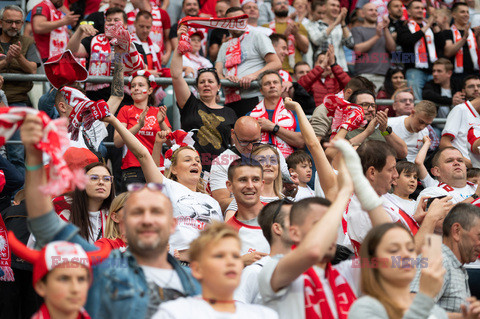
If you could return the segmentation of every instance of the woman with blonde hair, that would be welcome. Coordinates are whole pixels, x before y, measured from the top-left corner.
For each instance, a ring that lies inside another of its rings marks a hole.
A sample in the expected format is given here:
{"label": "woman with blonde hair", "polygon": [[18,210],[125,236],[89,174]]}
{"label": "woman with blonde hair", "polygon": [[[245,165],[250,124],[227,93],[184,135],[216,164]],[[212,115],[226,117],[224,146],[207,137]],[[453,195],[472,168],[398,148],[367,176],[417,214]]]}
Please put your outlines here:
{"label": "woman with blonde hair", "polygon": [[[110,116],[103,120],[112,125],[123,140],[128,148],[139,161],[147,183],[154,183],[163,184],[162,192],[171,199],[173,214],[177,221],[176,231],[170,238],[170,252],[178,251],[180,260],[185,263],[189,263],[188,249],[191,241],[195,239],[206,226],[214,221],[223,221],[220,205],[210,196],[200,191],[202,167],[199,154],[193,147],[183,146],[173,151],[170,158],[171,164],[165,176],[161,173],[148,149],[114,116]],[[129,191],[135,190],[143,186],[143,184],[129,184]],[[157,143],[162,144],[166,139],[157,136]]]}
{"label": "woman with blonde hair", "polygon": [[[283,185],[280,162],[280,155],[277,149],[271,145],[267,144],[261,144],[256,146],[252,152],[251,156],[261,164],[263,168],[264,187],[260,195],[260,202],[269,203],[285,197],[282,193]],[[238,209],[235,198],[229,205],[225,213],[225,219],[228,220]]]}
{"label": "woman with blonde hair", "polygon": [[[431,253],[426,256],[427,250],[424,246],[423,256],[428,258],[417,259],[414,240],[410,232],[403,225],[396,223],[387,223],[372,228],[366,237],[360,249],[361,285],[363,296],[354,302],[349,312],[349,319],[371,318],[408,319],[447,318],[446,312],[435,303],[435,298],[442,288],[445,271],[442,265],[442,259],[440,250],[435,255]],[[416,266],[422,268],[421,272],[419,293],[413,296],[410,292],[410,284],[416,273]],[[400,258],[402,266],[397,266],[392,262]]]}
{"label": "woman with blonde hair", "polygon": [[111,249],[119,249],[124,252],[127,247],[127,243],[125,235],[125,231],[123,221],[123,208],[127,199],[128,199],[129,193],[128,192],[124,192],[115,197],[112,202],[110,206],[109,214],[106,221],[105,230],[105,237],[97,241],[96,244],[100,246],[107,245],[111,247]]}

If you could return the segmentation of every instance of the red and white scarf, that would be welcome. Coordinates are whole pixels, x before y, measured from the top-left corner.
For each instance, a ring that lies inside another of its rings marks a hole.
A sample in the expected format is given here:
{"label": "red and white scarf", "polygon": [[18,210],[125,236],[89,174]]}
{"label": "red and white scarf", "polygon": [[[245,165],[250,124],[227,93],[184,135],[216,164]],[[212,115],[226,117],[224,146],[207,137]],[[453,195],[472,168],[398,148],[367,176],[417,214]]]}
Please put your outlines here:
{"label": "red and white scarf", "polygon": [[[433,31],[429,28],[425,33],[425,35],[420,40],[416,42],[414,47],[415,53],[415,67],[418,68],[424,69],[428,68],[428,61],[430,60],[431,64],[437,60],[437,56],[435,47]],[[412,34],[421,30],[421,28],[419,24],[413,20],[409,20],[408,25],[409,30]],[[428,48],[428,56],[427,53],[427,46]],[[422,26],[425,24],[422,22]]]}
{"label": "red and white scarf", "polygon": [[[49,47],[49,58],[56,55],[63,53],[65,50],[69,39],[68,34],[68,29],[66,25],[58,28],[50,32]],[[63,16],[62,12],[56,8],[50,0],[44,0],[44,2],[48,7],[50,11],[50,22],[61,20]]]}
{"label": "red and white scarf", "polygon": [[[272,119],[272,122],[287,130],[291,131],[295,131],[297,124],[294,114],[289,110],[285,108],[283,99],[280,98],[274,111]],[[294,152],[294,148],[277,136],[273,134],[270,134],[267,132],[262,131],[262,143],[269,143],[269,139],[271,138],[273,144],[281,151],[286,159],[290,154]],[[256,119],[263,118],[268,119],[268,113],[264,104],[264,100],[263,100],[251,111],[250,116]]]}
{"label": "red and white scarf", "polygon": [[[289,34],[287,38],[288,42],[287,41],[288,49],[288,59],[289,65],[293,68],[295,65],[295,38],[293,34]],[[276,30],[276,25],[275,21],[271,21],[269,25],[269,28],[274,32],[272,33],[277,33]],[[295,23],[292,19],[288,19],[287,24],[290,24]],[[281,61],[283,65],[283,63],[285,61]]]}
{"label": "red and white scarf", "polygon": [[[90,60],[88,72],[90,76],[109,76],[111,73],[111,47],[109,39],[104,34],[100,34],[93,37],[91,42],[90,53]],[[86,82],[86,91],[94,91],[102,89],[110,86],[110,83],[90,83]]]}
{"label": "red and white scarf", "polygon": [[[474,70],[479,70],[478,60],[477,43],[474,33],[472,29],[469,29],[469,34],[467,38],[467,42],[469,49],[470,55],[474,66]],[[454,69],[455,73],[464,73],[463,49],[463,45],[457,52],[455,56],[455,62]],[[453,32],[454,43],[461,41],[462,37],[460,32],[454,24],[451,26],[452,34]]]}
{"label": "red and white scarf", "polygon": [[[149,37],[152,41],[160,47],[161,53],[163,53],[164,49],[164,32],[161,13],[160,8],[156,5],[151,4],[151,13],[153,17],[152,27],[150,32]],[[131,34],[135,34],[135,27],[134,25],[135,19],[139,11],[138,8],[128,13],[128,29]]]}
{"label": "red and white scarf", "polygon": [[[152,40],[149,35],[149,37],[147,37],[147,43],[149,50],[149,52],[145,52],[147,56],[147,61],[143,61],[146,63],[147,69],[151,70],[162,71],[161,60],[162,53],[162,49],[156,44],[154,44]],[[143,43],[138,37],[135,33],[134,35],[134,41],[139,44]]]}
{"label": "red and white scarf", "polygon": [[[230,39],[227,43],[226,58],[225,66],[226,70],[226,76],[238,76],[238,65],[242,62],[241,57],[241,42],[249,32],[247,31],[239,37]],[[225,90],[226,97],[225,100],[225,104],[227,104],[241,100],[240,92],[239,88],[231,87],[226,87]]]}
{"label": "red and white scarf", "polygon": [[[51,317],[48,310],[47,305],[46,307],[45,302],[41,307],[31,318],[32,319],[50,319]],[[84,308],[80,309],[77,319],[91,319],[91,318]]]}
{"label": "red and white scarf", "polygon": [[49,182],[40,189],[44,194],[57,196],[62,193],[67,189],[76,187],[83,189],[87,181],[83,170],[71,171],[64,160],[63,155],[69,146],[69,141],[66,124],[66,119],[59,119],[51,120],[46,113],[31,108],[19,107],[10,107],[6,108],[0,108],[0,146],[4,144],[15,132],[21,125],[24,119],[27,114],[33,114],[41,118],[44,129],[44,135],[41,141],[34,146],[48,155],[50,159]]}
{"label": "red and white scarf", "polygon": [[[327,299],[326,294],[321,281],[318,276],[313,267],[312,267],[303,273],[304,285],[305,319],[333,319],[335,318]],[[335,301],[337,311],[338,319],[347,319],[349,310],[356,298],[355,294],[344,277],[329,263],[328,263],[325,270],[325,277],[328,281]],[[297,248],[293,244],[292,249]]]}
{"label": "red and white scarf", "polygon": [[286,71],[282,69],[278,70],[279,74],[284,82],[293,82],[292,78],[289,73],[289,72]]}
{"label": "red and white scarf", "polygon": [[7,230],[3,220],[0,215],[0,268],[4,274],[1,278],[0,276],[0,281],[14,281],[14,276],[13,272],[11,268],[11,253],[10,248],[8,242]]}

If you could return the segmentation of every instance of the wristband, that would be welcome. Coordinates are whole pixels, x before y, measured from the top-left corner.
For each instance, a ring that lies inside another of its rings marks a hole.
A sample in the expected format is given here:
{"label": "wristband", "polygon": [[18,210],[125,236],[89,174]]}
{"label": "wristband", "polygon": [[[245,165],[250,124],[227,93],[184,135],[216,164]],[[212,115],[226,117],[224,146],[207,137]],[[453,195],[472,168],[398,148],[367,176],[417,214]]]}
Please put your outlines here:
{"label": "wristband", "polygon": [[475,201],[475,199],[479,198],[479,195],[475,193],[472,195],[471,194],[471,199],[472,197]]}
{"label": "wristband", "polygon": [[276,134],[279,130],[280,129],[279,125],[275,125],[272,131],[273,134]]}
{"label": "wristband", "polygon": [[34,166],[30,166],[26,164],[25,163],[25,167],[27,171],[35,171],[41,169],[43,166],[43,164],[39,164]]}

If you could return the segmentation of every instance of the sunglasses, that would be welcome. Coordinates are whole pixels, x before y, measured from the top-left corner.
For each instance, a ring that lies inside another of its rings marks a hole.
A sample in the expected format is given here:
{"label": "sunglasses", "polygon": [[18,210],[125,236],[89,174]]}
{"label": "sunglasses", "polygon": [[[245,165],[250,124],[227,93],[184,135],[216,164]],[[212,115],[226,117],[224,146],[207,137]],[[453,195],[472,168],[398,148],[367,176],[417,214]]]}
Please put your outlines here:
{"label": "sunglasses", "polygon": [[287,205],[292,205],[294,202],[286,198],[282,198],[284,199],[281,199],[279,204],[276,210],[273,215],[272,222],[273,225],[276,221],[276,217],[277,218],[281,210],[282,206],[286,204]]}
{"label": "sunglasses", "polygon": [[208,72],[217,73],[217,72],[216,68],[202,68],[198,69],[198,75],[199,75],[203,73]]}
{"label": "sunglasses", "polygon": [[145,188],[147,188],[152,191],[162,191],[164,187],[164,184],[158,183],[145,183],[147,184],[141,183],[132,183],[127,185],[127,189],[129,192],[133,192],[141,190]]}

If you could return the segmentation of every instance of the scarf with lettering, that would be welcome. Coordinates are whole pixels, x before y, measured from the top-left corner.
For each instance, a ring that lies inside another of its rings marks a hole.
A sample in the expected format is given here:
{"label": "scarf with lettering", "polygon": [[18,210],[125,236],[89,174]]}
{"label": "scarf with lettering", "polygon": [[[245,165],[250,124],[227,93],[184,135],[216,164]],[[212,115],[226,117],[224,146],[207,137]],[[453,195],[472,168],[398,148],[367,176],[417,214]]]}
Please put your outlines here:
{"label": "scarf with lettering", "polygon": [[[90,61],[89,65],[88,74],[94,76],[109,76],[111,72],[111,47],[109,39],[104,34],[100,34],[93,37],[91,42],[90,51]],[[86,91],[92,91],[99,90],[110,86],[110,83],[90,83],[86,82]]]}
{"label": "scarf with lettering", "polygon": [[[424,37],[415,43],[414,49],[415,57],[415,68],[426,69],[428,68],[428,61],[430,60],[431,64],[437,60],[437,56],[435,47],[433,31],[429,28],[425,33]],[[408,28],[412,34],[421,30],[421,26],[413,20],[408,20]],[[427,52],[427,46],[428,48],[428,55]]]}
{"label": "scarf with lettering", "polygon": [[8,241],[7,230],[3,220],[0,215],[0,269],[4,273],[2,277],[0,277],[0,281],[14,281],[14,276],[13,272],[11,268],[11,253]]}
{"label": "scarf with lettering", "polygon": [[[335,318],[328,302],[322,283],[313,267],[312,267],[303,273],[304,285],[305,319],[331,319]],[[338,319],[347,319],[349,310],[356,298],[355,294],[344,277],[329,263],[328,263],[325,270],[325,276],[331,288],[337,309]],[[292,250],[297,247],[293,244]]]}
{"label": "scarf with lettering", "polygon": [[[468,32],[469,32],[467,39],[467,43],[469,48],[470,55],[474,66],[474,70],[479,70],[478,59],[477,44],[475,36],[473,30],[469,28]],[[455,73],[464,73],[463,49],[463,45],[457,52],[455,56],[455,60],[454,69]],[[453,35],[454,43],[461,41],[462,37],[460,32],[454,24],[452,24],[451,28]]]}
{"label": "scarf with lettering", "polygon": [[[279,100],[273,114],[272,122],[287,130],[291,131],[295,131],[297,124],[294,114],[289,110],[285,108],[283,99],[279,97]],[[284,141],[279,137],[277,135],[262,131],[262,143],[269,143],[269,139],[271,138],[273,144],[281,151],[286,159],[290,154],[294,152],[294,148]],[[263,118],[268,119],[268,113],[264,104],[264,100],[263,100],[251,111],[250,116],[256,119]]]}
{"label": "scarf with lettering", "polygon": [[[65,50],[69,39],[68,34],[68,29],[66,25],[65,25],[55,29],[50,32],[49,47],[49,58],[56,55],[63,53]],[[56,8],[50,0],[44,0],[44,2],[48,7],[50,11],[50,22],[61,20],[63,16],[62,12]]]}
{"label": "scarf with lettering", "polygon": [[[33,319],[50,319],[51,317],[49,313],[48,309],[45,303],[41,305],[41,308],[30,318]],[[91,319],[91,318],[85,309],[81,308],[79,311],[79,313],[77,319]]]}
{"label": "scarf with lettering", "polygon": [[[293,68],[295,65],[295,38],[293,34],[291,34],[287,37],[288,53],[288,59],[289,65]],[[270,22],[269,27],[273,32],[273,33],[277,33],[276,30],[276,24],[274,20]],[[290,24],[295,23],[292,19],[288,19],[287,24]],[[285,61],[281,61],[282,63]]]}

